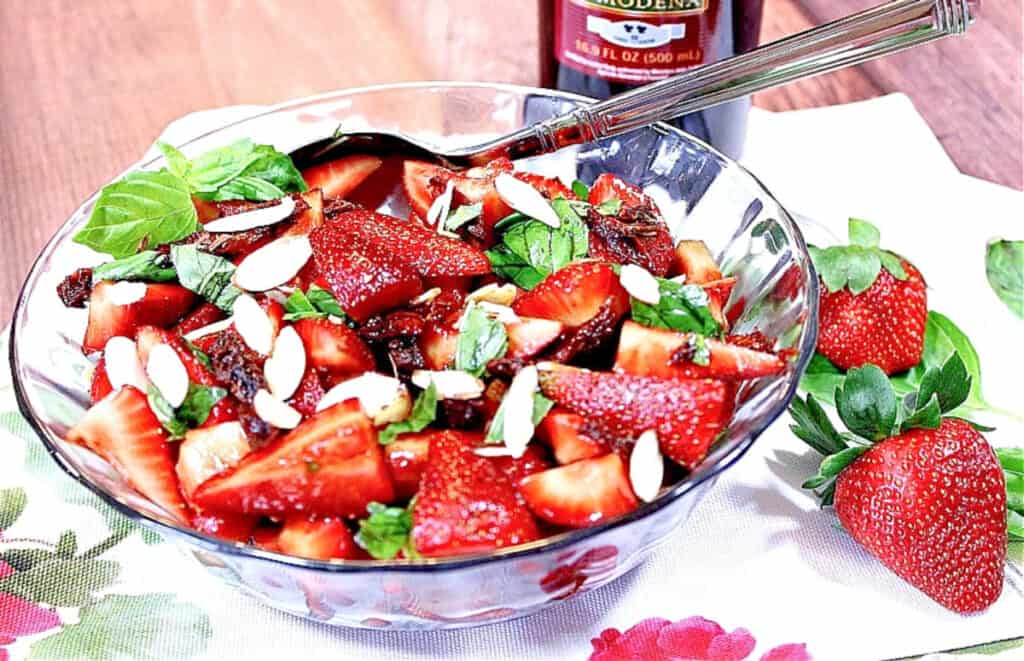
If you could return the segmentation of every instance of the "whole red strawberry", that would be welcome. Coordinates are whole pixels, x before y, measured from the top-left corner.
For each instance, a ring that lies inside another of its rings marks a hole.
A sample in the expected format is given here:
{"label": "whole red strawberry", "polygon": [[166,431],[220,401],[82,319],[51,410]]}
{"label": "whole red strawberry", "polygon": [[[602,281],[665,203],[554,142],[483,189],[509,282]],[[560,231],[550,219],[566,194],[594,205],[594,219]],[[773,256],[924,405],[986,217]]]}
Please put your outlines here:
{"label": "whole red strawberry", "polygon": [[818,489],[825,505],[832,504],[839,519],[849,534],[895,573],[945,607],[959,613],[980,612],[996,601],[1002,590],[1007,540],[1007,483],[998,458],[983,436],[966,420],[941,416],[960,405],[966,397],[970,381],[960,357],[954,353],[944,366],[927,371],[919,391],[900,403],[887,377],[873,364],[851,370],[843,386],[836,391],[836,404],[841,418],[853,434],[839,434],[812,395],[805,402],[796,397],[790,410],[797,424],[791,428],[800,438],[825,455],[819,475],[804,483],[805,488]]}
{"label": "whole red strawberry", "polygon": [[850,246],[831,246],[826,249],[811,248],[813,261],[822,283],[817,351],[843,370],[872,364],[891,374],[911,368],[920,362],[923,350],[927,311],[925,282],[915,267],[904,259],[878,247],[879,232],[865,220],[849,219]]}

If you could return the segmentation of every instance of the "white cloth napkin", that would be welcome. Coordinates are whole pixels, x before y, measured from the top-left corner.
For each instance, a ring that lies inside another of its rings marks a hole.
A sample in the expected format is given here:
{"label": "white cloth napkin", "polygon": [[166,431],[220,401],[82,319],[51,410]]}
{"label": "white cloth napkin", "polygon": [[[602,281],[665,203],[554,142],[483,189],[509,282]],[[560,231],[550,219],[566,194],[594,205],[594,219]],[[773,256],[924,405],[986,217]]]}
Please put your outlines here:
{"label": "white cloth napkin", "polygon": [[[427,634],[354,631],[307,623],[261,606],[236,593],[165,547],[127,547],[121,552],[126,570],[154,589],[170,590],[209,613],[213,635],[205,655],[211,659],[282,656],[309,659],[586,659],[591,639],[610,626],[625,630],[643,618],[704,616],[731,630],[742,626],[758,639],[752,660],[780,643],[803,643],[817,659],[891,658],[957,648],[1024,635],[1024,585],[1019,566],[1009,566],[1002,599],[981,616],[961,617],[946,611],[895,576],[862,549],[798,485],[816,469],[817,458],[789,433],[784,415],[737,465],[727,472],[685,525],[642,566],[617,582],[526,619],[471,630]],[[844,235],[847,216],[868,218],[881,228],[884,244],[911,257],[929,278],[931,305],[954,319],[973,338],[982,357],[987,395],[1005,408],[1024,410],[1016,379],[1024,372],[1019,344],[1024,328],[999,302],[985,284],[983,258],[986,239],[996,235],[1024,239],[1024,195],[960,175],[907,97],[895,95],[851,105],[778,114],[754,110],[745,162],[790,210],[820,222],[811,231]],[[261,109],[249,106],[194,113],[171,124],[162,138],[174,144]],[[1020,430],[999,419],[1000,429],[989,436],[997,444],[1020,444]]]}

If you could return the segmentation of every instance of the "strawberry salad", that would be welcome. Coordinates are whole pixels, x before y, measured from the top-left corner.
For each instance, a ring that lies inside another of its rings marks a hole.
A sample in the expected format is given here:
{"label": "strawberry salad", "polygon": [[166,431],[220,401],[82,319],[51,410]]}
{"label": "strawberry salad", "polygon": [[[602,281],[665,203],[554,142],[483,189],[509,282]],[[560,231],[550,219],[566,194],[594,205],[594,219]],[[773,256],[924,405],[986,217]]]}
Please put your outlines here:
{"label": "strawberry salad", "polygon": [[[203,534],[313,559],[380,559],[459,556],[527,543],[564,531],[599,524],[638,508],[699,465],[730,420],[739,383],[784,372],[788,358],[761,334],[731,335],[727,301],[737,279],[723,276],[702,241],[674,242],[656,205],[640,188],[606,173],[588,185],[516,171],[507,159],[459,172],[426,162],[358,154],[298,169],[287,154],[243,139],[190,160],[171,146],[160,144],[168,164],[161,171],[135,171],[104,188],[76,241],[113,258],[69,275],[57,290],[66,305],[89,311],[82,350],[95,357],[90,408],[66,437],[105,458],[137,491]],[[401,190],[410,212],[402,219],[373,211],[393,188]]]}

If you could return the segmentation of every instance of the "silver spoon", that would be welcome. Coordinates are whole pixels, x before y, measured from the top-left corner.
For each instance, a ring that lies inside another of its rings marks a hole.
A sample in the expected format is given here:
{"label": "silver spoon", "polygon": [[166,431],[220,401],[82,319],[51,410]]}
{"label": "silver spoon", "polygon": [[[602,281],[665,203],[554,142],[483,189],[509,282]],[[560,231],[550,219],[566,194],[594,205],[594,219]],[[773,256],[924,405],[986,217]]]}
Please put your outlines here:
{"label": "silver spoon", "polygon": [[454,169],[481,165],[502,156],[515,160],[558,150],[564,147],[613,136],[707,108],[769,88],[851,66],[949,36],[963,33],[973,21],[981,0],[896,0],[764,45],[756,50],[628,91],[481,144],[440,153],[428,144],[400,134],[384,132],[364,132],[336,135],[298,149],[291,156],[302,166],[337,157],[345,153],[394,153],[431,160]]}

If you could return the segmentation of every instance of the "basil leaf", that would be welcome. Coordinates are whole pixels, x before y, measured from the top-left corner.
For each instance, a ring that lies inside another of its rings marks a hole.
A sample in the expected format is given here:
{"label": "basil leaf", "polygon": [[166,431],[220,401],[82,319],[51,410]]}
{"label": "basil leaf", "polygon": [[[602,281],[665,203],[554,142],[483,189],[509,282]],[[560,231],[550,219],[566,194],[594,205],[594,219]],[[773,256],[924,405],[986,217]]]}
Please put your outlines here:
{"label": "basil leaf", "polygon": [[235,299],[242,293],[231,281],[236,267],[225,258],[200,251],[192,245],[176,245],[171,247],[171,259],[177,271],[180,284],[223,310],[230,312]]}
{"label": "basil leaf", "polygon": [[511,281],[518,286],[526,290],[531,290],[548,275],[540,271],[510,251],[502,244],[484,252],[490,261],[492,270],[501,277]]}
{"label": "basil leaf", "polygon": [[1011,472],[1024,475],[1024,448],[1018,447],[1012,448],[996,448],[995,452],[1004,471]]}
{"label": "basil leaf", "polygon": [[254,147],[254,153],[259,157],[242,172],[242,176],[263,180],[275,186],[286,193],[300,193],[309,189],[301,173],[295,166],[289,155],[278,151],[271,145],[259,144]]}
{"label": "basil leaf", "polygon": [[372,502],[367,505],[369,517],[358,522],[359,529],[354,540],[375,559],[394,559],[400,551],[405,551],[406,557],[415,557],[410,537],[413,526],[412,514],[405,508],[389,507],[377,502]]}
{"label": "basil leaf", "polygon": [[1019,513],[1012,510],[1007,510],[1007,523],[1008,535],[1010,540],[1019,542],[1024,541],[1024,514]]}
{"label": "basil leaf", "polygon": [[329,316],[336,316],[344,319],[348,317],[331,291],[315,285],[310,285],[306,293],[308,299],[317,310]]}
{"label": "basil leaf", "polygon": [[171,145],[162,141],[157,141],[156,145],[161,151],[167,161],[167,169],[173,174],[184,180],[187,180],[190,165],[186,156],[180,151]]}
{"label": "basil leaf", "polygon": [[172,438],[179,438],[184,436],[188,429],[187,423],[177,418],[174,407],[166,400],[155,386],[150,385],[147,390],[147,399],[150,408],[160,423]]}
{"label": "basil leaf", "polygon": [[[485,439],[485,443],[490,444],[500,443],[503,439],[504,413],[505,401],[503,399],[491,421]],[[540,392],[535,392],[533,398],[532,423],[535,428],[554,406],[554,402],[546,397]]]}
{"label": "basil leaf", "polygon": [[1024,319],[1024,241],[1018,240],[998,240],[988,244],[986,251],[986,276],[991,288],[1002,302],[1019,318]]}
{"label": "basil leaf", "polygon": [[571,188],[574,194],[581,200],[587,200],[589,197],[589,189],[585,183],[577,179],[572,182]]}
{"label": "basil leaf", "polygon": [[252,141],[246,137],[231,144],[205,152],[190,162],[185,179],[195,193],[214,193],[222,186],[243,173],[247,167],[259,158]]}
{"label": "basil leaf", "polygon": [[491,261],[493,271],[526,289],[531,289],[548,275],[587,255],[589,243],[586,225],[565,198],[559,197],[550,204],[561,220],[560,226],[556,229],[521,214],[513,214],[500,221],[496,229],[503,225],[505,229],[501,244],[486,252]]}
{"label": "basil leaf", "polygon": [[573,238],[569,233],[552,228],[541,222],[533,219],[517,224],[506,231],[503,237],[503,243],[509,251],[540,272],[548,275],[567,265],[572,261],[574,250]]}
{"label": "basil leaf", "polygon": [[448,216],[445,221],[444,228],[449,231],[455,231],[464,225],[480,217],[483,207],[482,203],[476,203],[472,204],[464,204],[453,210]]}
{"label": "basil leaf", "polygon": [[1024,475],[1017,473],[1005,473],[1005,478],[1007,494],[1007,507],[1013,511],[1024,513]]}
{"label": "basil leaf", "polygon": [[248,139],[241,139],[229,145],[206,152],[190,162],[180,152],[166,143],[157,143],[168,161],[169,169],[184,180],[192,193],[201,199],[219,201],[238,199],[261,201],[279,199],[289,192],[304,192],[307,187],[301,175],[288,155],[279,152],[270,145],[257,145]]}
{"label": "basil leaf", "polygon": [[164,398],[155,386],[150,385],[147,391],[147,396],[150,408],[172,439],[182,438],[189,429],[198,427],[205,423],[214,405],[218,403],[227,393],[224,388],[205,386],[190,383],[188,391],[181,405],[176,409]]}
{"label": "basil leaf", "polygon": [[309,318],[323,318],[334,315],[343,319],[348,318],[331,292],[315,285],[311,285],[305,294],[299,289],[294,290],[285,301],[284,306],[285,311],[284,320],[291,321]]}
{"label": "basil leaf", "polygon": [[165,282],[175,280],[177,275],[167,254],[149,250],[141,252],[131,256],[104,263],[93,268],[92,273],[93,279],[110,281],[129,280],[152,282]]}
{"label": "basil leaf", "polygon": [[381,445],[390,445],[398,435],[404,433],[421,431],[436,419],[438,398],[435,384],[431,383],[417,398],[409,417],[403,421],[391,423],[379,433],[378,440]]}
{"label": "basil leaf", "polygon": [[612,198],[605,201],[595,207],[595,208],[600,214],[608,216],[616,216],[621,211],[622,205],[622,201],[616,198]]}
{"label": "basil leaf", "polygon": [[504,325],[499,321],[490,317],[479,305],[471,304],[462,318],[460,330],[457,338],[454,365],[455,369],[465,371],[478,377],[484,374],[488,361],[504,356],[508,347],[508,338]]}
{"label": "basil leaf", "polygon": [[211,195],[204,198],[215,201],[221,201],[242,199],[256,201],[265,201],[274,200],[284,197],[286,193],[275,185],[262,179],[247,175],[240,175],[220,187]]}
{"label": "basil leaf", "polygon": [[862,367],[849,370],[844,385],[836,392],[836,405],[840,417],[850,431],[868,440],[878,441],[891,436],[896,425],[898,410],[896,396],[892,386],[885,374],[879,367],[870,364]]}
{"label": "basil leaf", "polygon": [[631,308],[633,320],[646,326],[684,332],[693,332],[704,336],[717,337],[721,335],[721,328],[712,316],[708,307],[709,299],[704,289],[697,285],[685,285],[658,277],[660,297],[658,304],[652,305],[631,297]]}
{"label": "basil leaf", "polygon": [[104,187],[101,191],[86,225],[74,236],[73,241],[117,258],[128,257],[147,245],[161,245],[185,238],[199,229],[197,215],[187,186],[183,180],[167,171],[154,172],[140,171],[127,174],[120,180]]}

